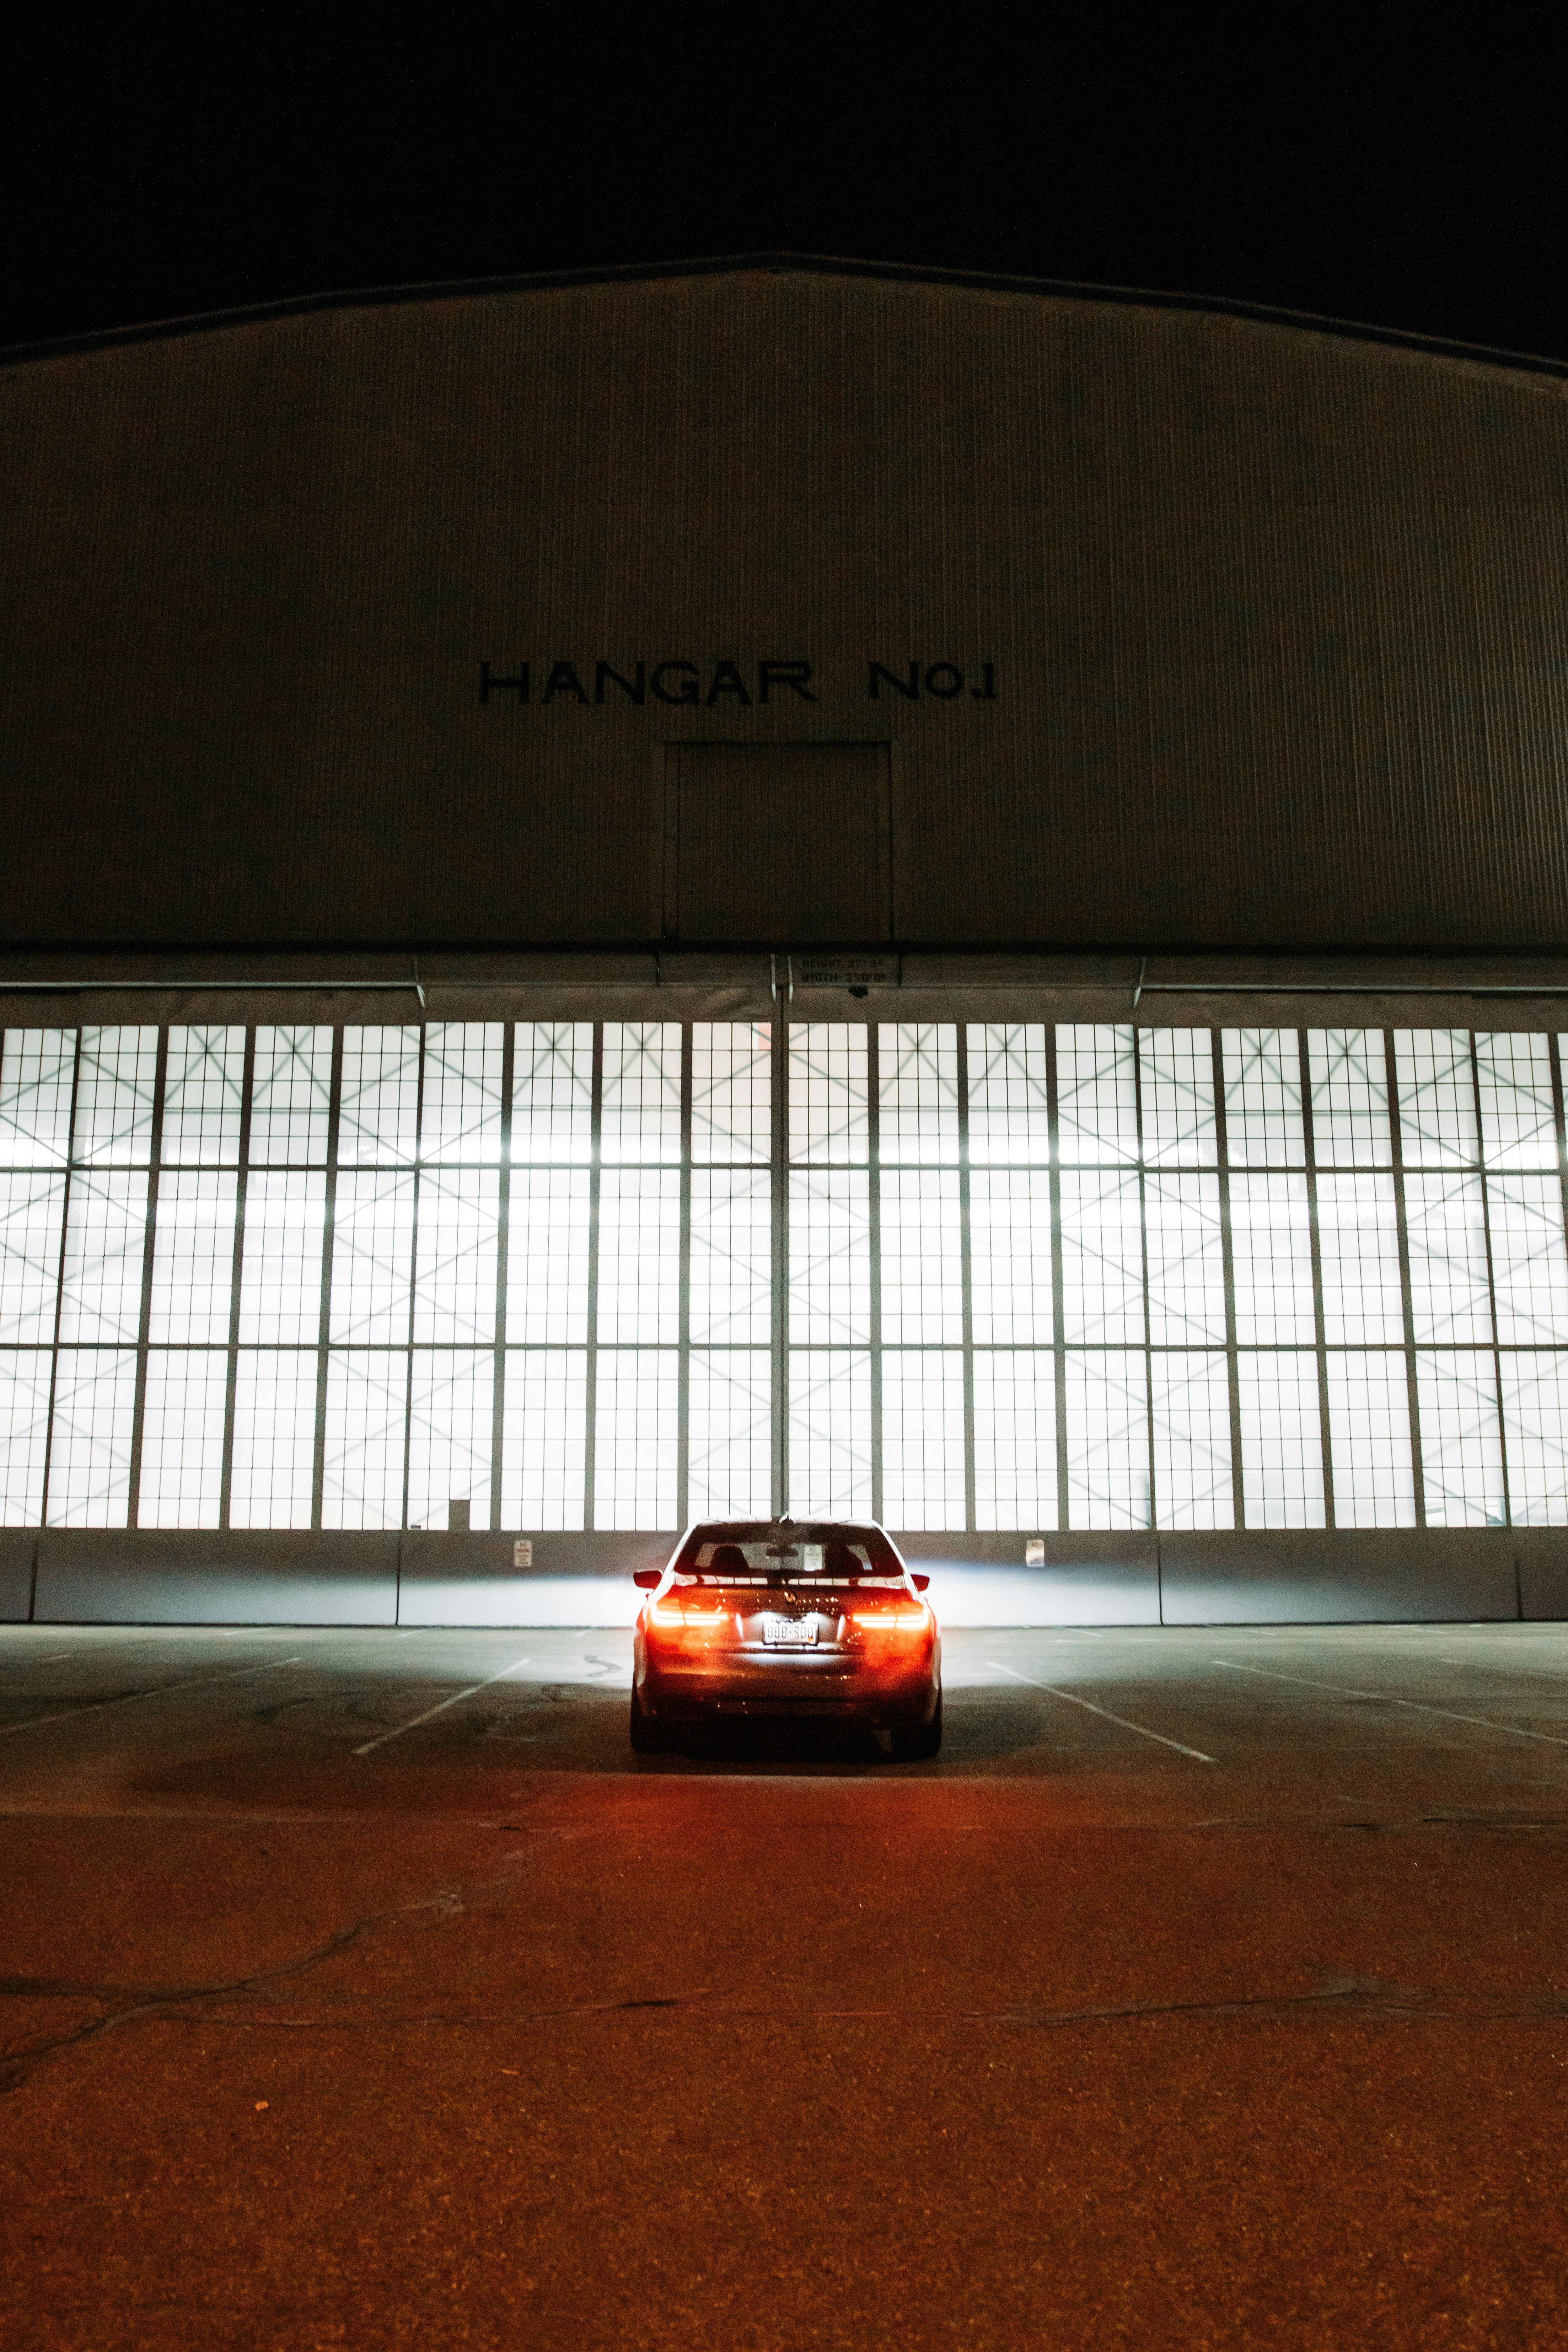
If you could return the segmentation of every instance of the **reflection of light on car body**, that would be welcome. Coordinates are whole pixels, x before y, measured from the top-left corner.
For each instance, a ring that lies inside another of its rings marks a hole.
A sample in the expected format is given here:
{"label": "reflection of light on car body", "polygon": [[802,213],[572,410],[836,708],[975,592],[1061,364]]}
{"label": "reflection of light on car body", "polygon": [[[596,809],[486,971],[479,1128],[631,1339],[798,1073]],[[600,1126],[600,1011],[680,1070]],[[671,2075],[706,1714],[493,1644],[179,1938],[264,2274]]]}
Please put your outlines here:
{"label": "reflection of light on car body", "polygon": [[857,1722],[889,1731],[896,1757],[932,1758],[940,1749],[942,1727],[940,1629],[924,1594],[930,1579],[911,1572],[883,1528],[875,1523],[782,1520],[700,1522],[684,1534],[666,1569],[638,1571],[635,1580],[648,1595],[636,1620],[630,1727],[632,1746],[642,1753],[664,1747],[678,1729],[721,1717],[805,1717]]}

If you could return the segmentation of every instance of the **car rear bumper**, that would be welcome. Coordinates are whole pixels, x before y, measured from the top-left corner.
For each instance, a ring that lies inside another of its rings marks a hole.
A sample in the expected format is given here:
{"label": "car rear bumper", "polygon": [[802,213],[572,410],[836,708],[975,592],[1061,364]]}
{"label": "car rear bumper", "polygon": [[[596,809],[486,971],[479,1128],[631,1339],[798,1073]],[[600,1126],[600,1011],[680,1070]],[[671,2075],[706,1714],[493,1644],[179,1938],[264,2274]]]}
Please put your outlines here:
{"label": "car rear bumper", "polygon": [[929,1722],[936,1702],[939,1671],[933,1652],[908,1664],[873,1666],[835,1653],[754,1658],[746,1654],[671,1662],[644,1654],[637,1659],[637,1680],[643,1707],[652,1717],[671,1722],[693,1722],[721,1717],[810,1717],[889,1725]]}

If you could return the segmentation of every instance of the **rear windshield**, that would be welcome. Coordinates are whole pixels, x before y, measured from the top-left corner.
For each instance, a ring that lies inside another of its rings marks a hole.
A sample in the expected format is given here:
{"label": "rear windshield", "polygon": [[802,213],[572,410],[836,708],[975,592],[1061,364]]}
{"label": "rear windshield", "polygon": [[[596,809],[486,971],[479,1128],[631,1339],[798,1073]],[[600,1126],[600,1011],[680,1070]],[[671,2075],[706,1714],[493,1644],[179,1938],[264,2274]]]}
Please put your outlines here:
{"label": "rear windshield", "polygon": [[808,1584],[904,1581],[904,1570],[887,1538],[875,1527],[805,1524],[782,1528],[756,1523],[703,1525],[692,1530],[675,1563],[677,1576],[707,1583]]}

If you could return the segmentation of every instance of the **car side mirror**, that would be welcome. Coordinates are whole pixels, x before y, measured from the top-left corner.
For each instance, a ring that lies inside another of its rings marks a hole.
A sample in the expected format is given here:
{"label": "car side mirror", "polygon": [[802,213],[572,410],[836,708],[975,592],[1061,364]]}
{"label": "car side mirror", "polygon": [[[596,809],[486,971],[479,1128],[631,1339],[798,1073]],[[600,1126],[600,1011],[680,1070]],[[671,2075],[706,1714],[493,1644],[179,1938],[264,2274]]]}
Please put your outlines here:
{"label": "car side mirror", "polygon": [[663,1571],[657,1569],[645,1569],[635,1571],[633,1580],[636,1587],[641,1590],[649,1591],[656,1589],[661,1580]]}
{"label": "car side mirror", "polygon": [[916,1572],[911,1572],[911,1581],[917,1593],[923,1593],[928,1591],[931,1581],[930,1574]]}

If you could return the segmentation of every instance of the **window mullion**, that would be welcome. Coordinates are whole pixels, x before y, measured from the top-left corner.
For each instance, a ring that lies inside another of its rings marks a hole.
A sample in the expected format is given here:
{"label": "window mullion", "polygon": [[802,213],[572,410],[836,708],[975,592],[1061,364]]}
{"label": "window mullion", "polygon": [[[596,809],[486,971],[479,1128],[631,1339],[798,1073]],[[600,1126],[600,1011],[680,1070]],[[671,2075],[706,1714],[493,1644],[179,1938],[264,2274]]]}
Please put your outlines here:
{"label": "window mullion", "polygon": [[141,1471],[144,1425],[160,1171],[169,1037],[168,1026],[160,1026],[156,1053],[136,1360],[135,1382],[127,1497],[127,1527],[136,1527],[139,1517]]}
{"label": "window mullion", "polygon": [[584,1459],[584,1528],[591,1531],[595,1526],[598,1345],[598,1295],[605,1024],[597,1021],[593,1025],[591,1105],[587,1293],[585,1321]]}
{"label": "window mullion", "polygon": [[1308,1033],[1304,1029],[1297,1033],[1306,1174],[1321,1433],[1321,1469],[1326,1528],[1336,1525],[1326,1347],[1326,1327],[1321,1264],[1319,1195]]}
{"label": "window mullion", "polygon": [[1224,1064],[1223,1031],[1217,1028],[1210,1032],[1215,1129],[1215,1148],[1220,1219],[1228,1406],[1232,1463],[1233,1523],[1238,1529],[1246,1525],[1246,1486],[1240,1405],[1239,1366],[1228,1135]]}
{"label": "window mullion", "polygon": [[1501,1378],[1500,1354],[1489,1209],[1489,1184],[1487,1171],[1476,1034],[1470,1031],[1468,1038],[1477,1149],[1477,1171],[1480,1185],[1483,1217],[1483,1231],[1494,1380],[1494,1394],[1497,1409],[1504,1525],[1512,1525],[1510,1482]]}
{"label": "window mullion", "polygon": [[503,1025],[497,1208],[497,1261],[493,1355],[490,1475],[490,1527],[499,1530],[503,1525],[503,1462],[510,1244],[510,1213],[516,1024],[509,1021]]}
{"label": "window mullion", "polygon": [[321,1265],[317,1352],[317,1383],[312,1474],[311,1527],[320,1530],[323,1523],[326,1420],[330,1367],[331,1298],[335,1232],[335,1206],[339,1156],[345,1029],[340,1024],[333,1026],[330,1084],[326,1166],[324,1180]]}
{"label": "window mullion", "polygon": [[256,1043],[256,1028],[247,1025],[245,1035],[235,1207],[235,1232],[231,1270],[230,1309],[227,1339],[225,1409],[218,1525],[222,1530],[230,1526],[234,1437],[237,1377],[237,1358]]}
{"label": "window mullion", "polygon": [[973,1303],[968,1043],[968,1025],[963,1021],[956,1023],[956,1066],[959,1169],[965,1517],[965,1530],[975,1531],[977,1512],[975,1439],[975,1393]]}
{"label": "window mullion", "polygon": [[1065,1306],[1059,1132],[1058,1068],[1056,1025],[1046,1028],[1046,1052],[1052,1277],[1054,1381],[1058,1530],[1070,1525],[1065,1335]]}
{"label": "window mullion", "polygon": [[677,1527],[684,1529],[689,1511],[690,1312],[694,1025],[685,1022],[680,1030],[680,1142],[678,1346]]}
{"label": "window mullion", "polygon": [[1424,1473],[1404,1160],[1397,1067],[1393,1030],[1384,1031],[1385,1079],[1391,1155],[1396,1212],[1396,1224],[1401,1286],[1415,1522],[1421,1528],[1426,1524]]}
{"label": "window mullion", "polygon": [[884,1506],[882,1283],[879,1113],[880,1088],[879,1024],[867,1024],[866,1083],[868,1149],[868,1248],[871,1492],[873,1518],[881,1521]]}
{"label": "window mullion", "polygon": [[[58,1392],[65,1274],[72,1204],[73,1175],[76,1164],[76,1129],[80,1078],[82,1031],[79,1028],[73,1033],[75,1041],[57,1272],[51,1352],[50,1380],[39,1509],[39,1526],[47,1526],[55,1415]],[[37,1575],[35,1554],[34,1586]]]}

